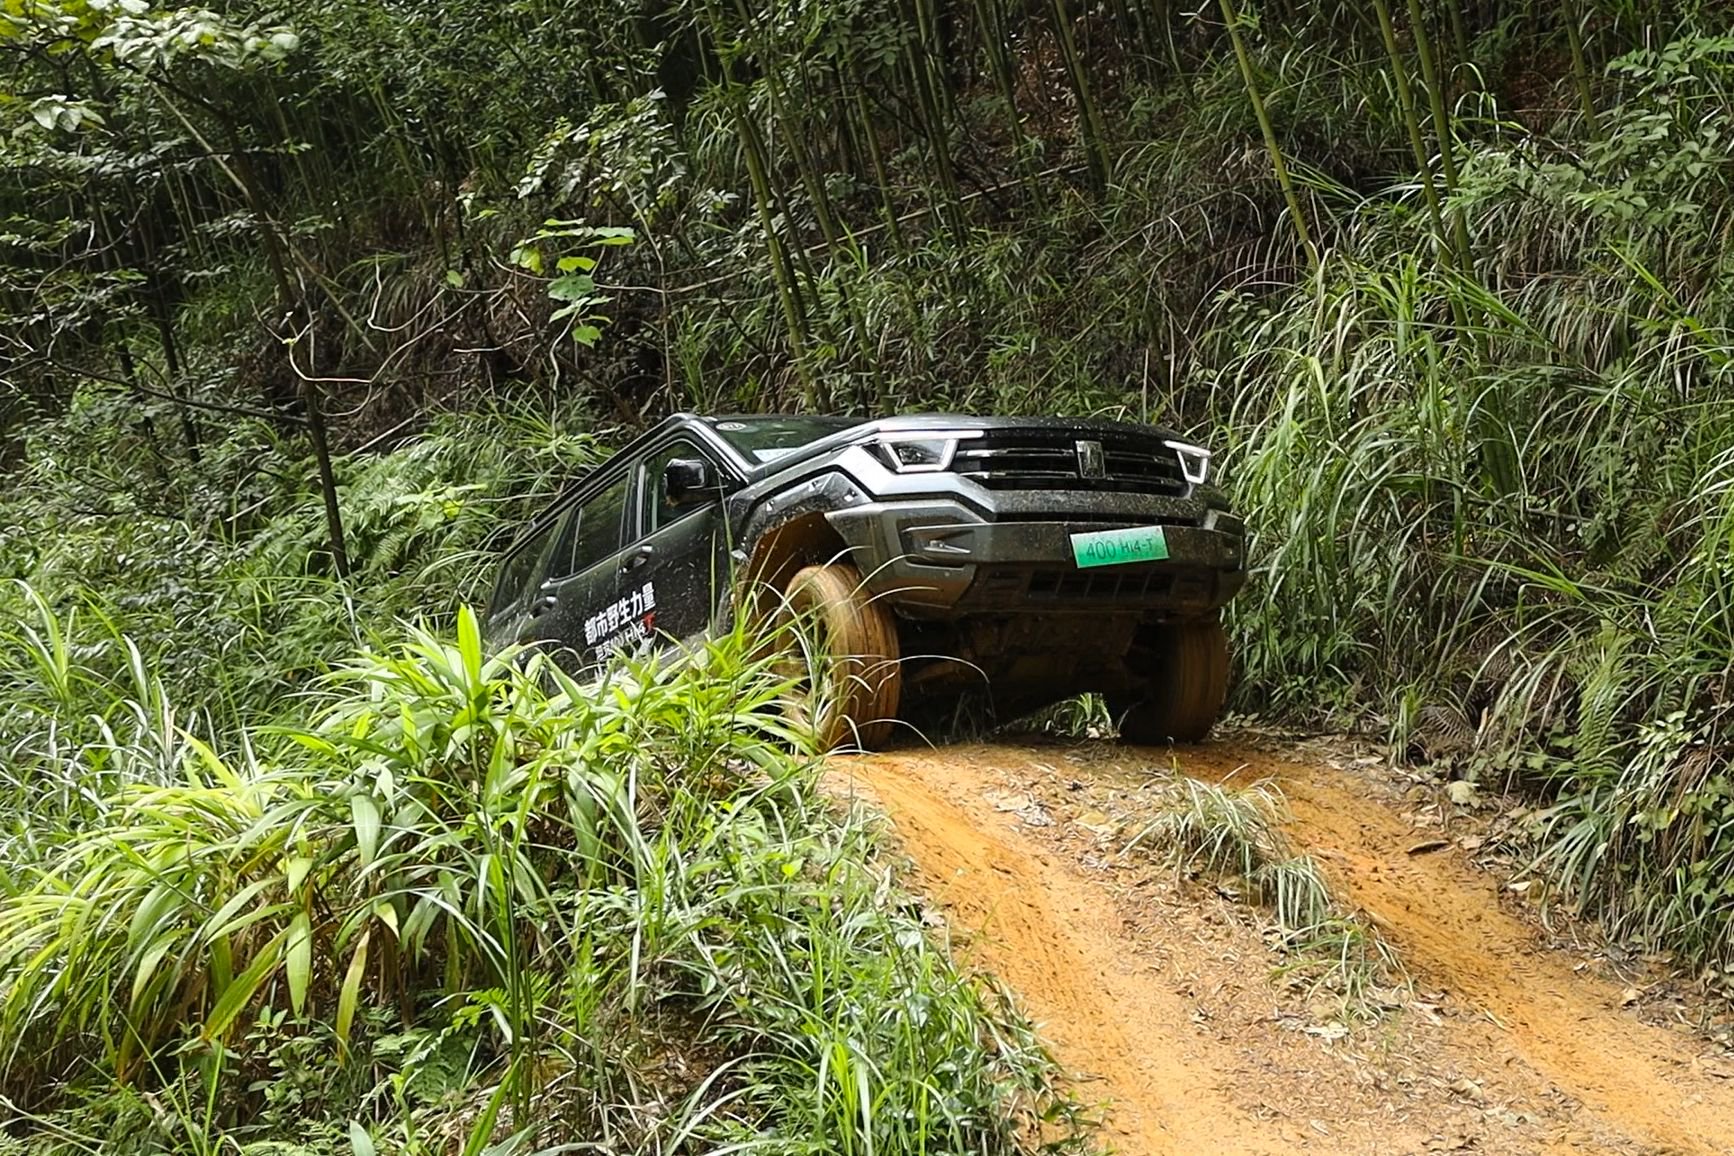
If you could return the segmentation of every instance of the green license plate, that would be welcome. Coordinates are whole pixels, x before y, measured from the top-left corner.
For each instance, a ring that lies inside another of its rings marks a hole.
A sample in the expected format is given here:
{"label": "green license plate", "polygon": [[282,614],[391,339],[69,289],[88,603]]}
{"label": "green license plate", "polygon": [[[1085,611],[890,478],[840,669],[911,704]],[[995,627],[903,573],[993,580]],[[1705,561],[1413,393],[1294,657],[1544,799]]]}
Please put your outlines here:
{"label": "green license plate", "polygon": [[1163,560],[1169,557],[1163,526],[1147,526],[1103,531],[1071,534],[1070,539],[1076,564],[1081,568]]}

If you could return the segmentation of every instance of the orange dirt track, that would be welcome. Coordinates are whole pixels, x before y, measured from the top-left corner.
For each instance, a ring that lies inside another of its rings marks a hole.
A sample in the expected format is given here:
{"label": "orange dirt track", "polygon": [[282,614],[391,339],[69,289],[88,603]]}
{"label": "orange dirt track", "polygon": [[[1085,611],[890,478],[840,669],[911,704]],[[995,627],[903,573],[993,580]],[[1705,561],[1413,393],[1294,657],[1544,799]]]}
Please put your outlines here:
{"label": "orange dirt track", "polygon": [[[1099,744],[974,745],[833,760],[831,787],[883,809],[913,865],[913,884],[944,912],[961,956],[1014,989],[1086,1100],[1106,1108],[1106,1144],[1130,1156],[1165,1153],[1734,1153],[1734,1064],[1696,1033],[1645,1023],[1630,1007],[1629,989],[1572,953],[1548,948],[1527,920],[1501,906],[1499,884],[1451,848],[1411,854],[1424,837],[1385,782],[1314,760],[1292,762],[1226,740],[1168,754]],[[1408,995],[1387,995],[1387,1013],[1370,1023],[1348,1021],[1298,985],[1283,984],[1252,910],[1122,850],[1129,832],[1104,829],[1108,812],[1137,802],[1141,788],[1170,768],[1204,781],[1274,782],[1287,799],[1289,837],[1319,861],[1337,897],[1364,912],[1396,952],[1413,982]]]}

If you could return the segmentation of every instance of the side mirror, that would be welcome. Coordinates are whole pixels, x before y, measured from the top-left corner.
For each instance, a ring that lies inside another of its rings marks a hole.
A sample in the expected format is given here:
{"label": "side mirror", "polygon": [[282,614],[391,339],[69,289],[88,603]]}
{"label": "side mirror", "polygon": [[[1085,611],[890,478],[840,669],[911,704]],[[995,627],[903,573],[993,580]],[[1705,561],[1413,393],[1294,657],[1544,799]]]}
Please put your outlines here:
{"label": "side mirror", "polygon": [[672,459],[665,468],[663,477],[664,493],[669,503],[678,506],[706,497],[715,487],[708,463],[701,459]]}

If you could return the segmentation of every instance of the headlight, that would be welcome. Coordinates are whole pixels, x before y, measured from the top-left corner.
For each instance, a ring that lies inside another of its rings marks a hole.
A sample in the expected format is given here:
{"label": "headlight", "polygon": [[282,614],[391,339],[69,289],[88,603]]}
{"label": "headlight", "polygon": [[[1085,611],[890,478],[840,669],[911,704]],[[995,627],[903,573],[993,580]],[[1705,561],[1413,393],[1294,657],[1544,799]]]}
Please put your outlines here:
{"label": "headlight", "polygon": [[941,472],[950,468],[960,439],[980,436],[978,431],[959,431],[938,436],[926,433],[892,434],[881,435],[871,443],[871,447],[888,466],[899,473]]}
{"label": "headlight", "polygon": [[1188,482],[1194,485],[1202,485],[1207,481],[1210,470],[1211,452],[1207,449],[1193,444],[1170,440],[1163,443],[1166,447],[1173,450],[1177,454],[1184,476]]}

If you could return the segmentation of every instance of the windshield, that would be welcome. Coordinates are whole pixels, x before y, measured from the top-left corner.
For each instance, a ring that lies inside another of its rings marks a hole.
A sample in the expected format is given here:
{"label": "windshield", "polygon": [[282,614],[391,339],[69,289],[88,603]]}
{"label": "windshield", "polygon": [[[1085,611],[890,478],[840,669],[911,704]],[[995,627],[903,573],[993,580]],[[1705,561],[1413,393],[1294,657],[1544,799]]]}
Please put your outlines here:
{"label": "windshield", "polygon": [[761,463],[771,461],[811,442],[860,424],[862,419],[830,416],[744,416],[714,419],[711,424],[720,435],[749,459]]}

